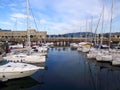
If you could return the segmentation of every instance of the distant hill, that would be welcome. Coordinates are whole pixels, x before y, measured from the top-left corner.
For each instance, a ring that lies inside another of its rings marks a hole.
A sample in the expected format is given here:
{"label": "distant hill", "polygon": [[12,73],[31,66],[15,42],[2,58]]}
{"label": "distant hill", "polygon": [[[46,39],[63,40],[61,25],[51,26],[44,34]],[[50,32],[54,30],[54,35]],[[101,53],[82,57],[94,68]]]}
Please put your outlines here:
{"label": "distant hill", "polygon": [[74,33],[62,34],[67,37],[84,37],[87,36],[85,35],[90,36],[94,34],[90,32],[75,32],[77,33]]}
{"label": "distant hill", "polygon": [[78,32],[74,33],[68,33],[64,34],[52,35],[47,35],[50,37],[83,37],[87,36],[85,35],[90,36],[94,34],[90,32]]}
{"label": "distant hill", "polygon": [[[50,37],[86,37],[86,34],[88,38],[89,37],[96,35],[94,33],[88,32],[77,32],[75,33],[68,33],[64,34],[52,35],[47,35]],[[115,33],[111,33],[111,35],[120,35],[120,32],[113,32]],[[107,37],[109,36],[109,33],[104,33],[104,36]],[[99,36],[100,36],[100,35],[99,34]]]}

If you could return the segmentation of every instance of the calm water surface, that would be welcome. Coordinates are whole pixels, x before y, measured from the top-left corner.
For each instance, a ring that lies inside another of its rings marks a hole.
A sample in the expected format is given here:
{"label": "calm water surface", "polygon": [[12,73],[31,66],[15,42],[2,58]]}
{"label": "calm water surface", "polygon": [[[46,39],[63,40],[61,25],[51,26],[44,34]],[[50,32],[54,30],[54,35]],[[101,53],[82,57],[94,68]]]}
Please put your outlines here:
{"label": "calm water surface", "polygon": [[24,78],[23,79],[11,80],[5,83],[0,84],[0,90],[120,90],[120,68],[118,67],[114,67],[109,63],[99,63],[94,60],[87,60],[86,56],[87,55],[82,53],[75,51],[77,50],[71,50],[70,48],[66,47],[58,47],[54,48],[50,48],[48,52],[48,55],[47,60],[45,64],[46,68],[45,70],[40,70],[30,77]]}

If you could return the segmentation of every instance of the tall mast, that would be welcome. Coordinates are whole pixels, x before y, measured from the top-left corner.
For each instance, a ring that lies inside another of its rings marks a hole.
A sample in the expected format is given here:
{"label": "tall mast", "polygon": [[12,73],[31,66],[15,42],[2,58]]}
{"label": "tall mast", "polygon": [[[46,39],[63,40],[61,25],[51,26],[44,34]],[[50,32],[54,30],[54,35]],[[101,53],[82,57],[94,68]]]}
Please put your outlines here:
{"label": "tall mast", "polygon": [[17,30],[17,17],[16,19],[15,26],[15,30]]}
{"label": "tall mast", "polygon": [[93,30],[92,32],[93,26],[92,28],[93,22],[93,17],[92,15],[91,22],[91,26],[90,24],[91,28],[90,27],[91,35],[91,44],[93,39],[93,33],[92,35]]}
{"label": "tall mast", "polygon": [[30,30],[29,25],[29,5],[28,0],[26,0],[26,7],[27,19],[27,36],[29,48],[30,48],[30,43],[31,45],[30,40],[30,35],[29,28]]}
{"label": "tall mast", "polygon": [[80,39],[81,37],[81,26],[80,28]]}
{"label": "tall mast", "polygon": [[112,0],[111,13],[111,17],[110,24],[110,28],[109,41],[109,48],[110,50],[111,40],[111,36],[112,26],[112,22],[113,10],[113,0]]}
{"label": "tall mast", "polygon": [[87,18],[86,20],[86,43],[87,41]]}
{"label": "tall mast", "polygon": [[95,46],[97,43],[97,30],[101,19],[102,13],[101,13],[98,21],[97,26],[95,30],[94,41]]}
{"label": "tall mast", "polygon": [[101,39],[101,43],[100,43],[102,46],[103,42],[103,36],[104,24],[104,3],[103,5],[103,9],[102,22],[102,28]]}

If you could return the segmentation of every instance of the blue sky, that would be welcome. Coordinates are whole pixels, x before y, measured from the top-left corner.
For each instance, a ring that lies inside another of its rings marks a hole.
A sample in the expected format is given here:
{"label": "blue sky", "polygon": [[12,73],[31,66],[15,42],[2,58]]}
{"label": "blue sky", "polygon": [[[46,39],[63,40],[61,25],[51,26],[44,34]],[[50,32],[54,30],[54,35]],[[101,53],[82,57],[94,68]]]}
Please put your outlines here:
{"label": "blue sky", "polygon": [[[48,34],[59,34],[84,31],[91,31],[89,29],[92,16],[93,18],[93,33],[95,29],[101,12],[102,12],[103,4],[104,3],[105,4],[104,19],[104,32],[109,32],[110,28],[110,24],[111,10],[112,1],[110,0],[29,0],[30,4],[30,6],[34,15],[37,26],[39,31],[47,31]],[[0,28],[5,29],[17,30],[21,30],[25,31],[26,29],[26,0],[0,0]],[[114,0],[113,18],[112,31],[115,32],[120,32],[120,0]],[[33,16],[32,15],[31,10],[30,13],[30,27],[36,29]],[[102,21],[102,19],[98,28],[98,32],[101,32]],[[86,29],[86,20],[87,22],[87,30]]]}

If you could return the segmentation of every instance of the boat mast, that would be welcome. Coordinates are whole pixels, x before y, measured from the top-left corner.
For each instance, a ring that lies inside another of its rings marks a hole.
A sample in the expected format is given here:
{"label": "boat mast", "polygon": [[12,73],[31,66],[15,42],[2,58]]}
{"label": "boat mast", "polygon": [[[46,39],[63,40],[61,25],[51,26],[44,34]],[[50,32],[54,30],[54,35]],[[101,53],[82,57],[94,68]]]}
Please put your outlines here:
{"label": "boat mast", "polygon": [[87,18],[86,21],[86,43],[87,41],[87,37],[88,39],[87,34],[88,36],[87,29]]}
{"label": "boat mast", "polygon": [[90,27],[92,27],[90,29],[91,33],[90,37],[91,35],[91,44],[93,40],[93,32],[92,34],[93,30],[93,26],[92,28],[93,24],[93,17],[92,15]]}
{"label": "boat mast", "polygon": [[97,30],[101,19],[102,13],[101,13],[99,18],[98,21],[97,26],[95,30],[94,40],[94,44],[96,47],[97,41]]}
{"label": "boat mast", "polygon": [[109,49],[110,51],[111,40],[111,36],[112,26],[112,22],[113,10],[113,0],[112,0],[111,13],[111,17],[110,24],[110,28],[109,41]]}
{"label": "boat mast", "polygon": [[26,0],[26,7],[27,19],[27,36],[29,48],[30,48],[30,43],[31,45],[30,40],[30,34],[29,29],[30,31],[29,20],[29,5],[28,0]]}
{"label": "boat mast", "polygon": [[80,39],[81,37],[81,26],[80,28]]}
{"label": "boat mast", "polygon": [[102,30],[101,37],[101,41],[100,45],[104,44],[103,43],[103,36],[104,24],[104,3],[103,5],[103,9],[102,22]]}

